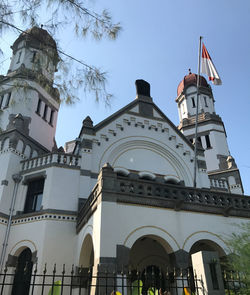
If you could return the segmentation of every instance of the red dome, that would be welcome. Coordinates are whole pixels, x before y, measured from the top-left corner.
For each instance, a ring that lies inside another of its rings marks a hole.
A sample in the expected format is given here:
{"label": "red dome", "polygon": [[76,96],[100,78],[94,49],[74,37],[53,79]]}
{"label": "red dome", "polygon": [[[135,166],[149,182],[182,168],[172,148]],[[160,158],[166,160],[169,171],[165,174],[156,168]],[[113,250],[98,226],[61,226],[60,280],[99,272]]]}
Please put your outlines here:
{"label": "red dome", "polygon": [[[188,85],[192,85],[196,86],[197,84],[197,79],[198,75],[193,73],[189,73],[189,74],[185,76],[183,80],[179,83],[177,90],[177,96],[179,96],[182,92]],[[208,87],[210,91],[210,87],[206,80],[203,76],[200,76],[200,80],[199,82],[200,86],[204,87]]]}

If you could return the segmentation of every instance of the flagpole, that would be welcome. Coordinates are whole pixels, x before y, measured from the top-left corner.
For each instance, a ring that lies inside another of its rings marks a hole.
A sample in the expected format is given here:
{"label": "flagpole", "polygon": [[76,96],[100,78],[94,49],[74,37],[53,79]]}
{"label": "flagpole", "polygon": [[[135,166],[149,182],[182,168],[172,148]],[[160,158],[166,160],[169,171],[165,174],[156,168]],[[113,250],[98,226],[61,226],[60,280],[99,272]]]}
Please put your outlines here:
{"label": "flagpole", "polygon": [[197,177],[196,168],[197,170],[197,143],[198,119],[199,100],[199,93],[200,75],[200,71],[201,53],[201,44],[202,36],[200,36],[199,41],[199,46],[198,63],[198,68],[197,85],[197,94],[196,111],[195,128],[195,139],[194,158],[194,182],[193,184],[195,189],[197,185],[196,179]]}

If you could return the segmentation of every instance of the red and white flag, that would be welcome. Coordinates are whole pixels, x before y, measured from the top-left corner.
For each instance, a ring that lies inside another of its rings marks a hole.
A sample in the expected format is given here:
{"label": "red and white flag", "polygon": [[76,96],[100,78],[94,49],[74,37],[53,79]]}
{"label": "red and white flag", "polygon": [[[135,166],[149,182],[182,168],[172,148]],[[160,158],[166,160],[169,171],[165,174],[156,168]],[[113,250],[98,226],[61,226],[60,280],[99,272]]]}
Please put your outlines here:
{"label": "red and white flag", "polygon": [[201,72],[205,74],[209,77],[209,80],[213,82],[213,84],[217,85],[221,85],[222,83],[222,82],[216,69],[208,52],[203,42],[202,47],[202,59]]}

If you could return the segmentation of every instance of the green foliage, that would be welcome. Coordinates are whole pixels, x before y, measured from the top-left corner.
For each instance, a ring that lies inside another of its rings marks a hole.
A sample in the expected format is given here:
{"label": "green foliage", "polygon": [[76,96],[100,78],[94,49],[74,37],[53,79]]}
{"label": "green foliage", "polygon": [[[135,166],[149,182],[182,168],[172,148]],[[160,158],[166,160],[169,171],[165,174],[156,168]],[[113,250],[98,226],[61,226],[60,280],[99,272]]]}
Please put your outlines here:
{"label": "green foliage", "polygon": [[[105,10],[99,13],[92,11],[87,8],[87,2],[79,0],[21,0],[17,1],[13,0],[2,0],[0,3],[0,35],[11,29],[20,33],[25,31],[19,27],[20,19],[24,28],[35,26],[39,26],[43,21],[44,25],[43,28],[47,30],[55,38],[59,31],[70,28],[74,31],[76,37],[81,38],[89,35],[93,36],[95,40],[100,40],[105,37],[114,41],[121,30],[120,23],[114,23],[110,14]],[[59,41],[57,41],[57,50],[59,54],[59,58],[58,73],[55,78],[55,86],[59,89],[61,100],[70,104],[74,103],[79,95],[79,90],[82,89],[86,92],[90,92],[94,94],[96,101],[103,100],[106,104],[110,103],[111,94],[106,91],[107,73],[94,66],[90,65],[84,61],[71,56],[64,51]],[[46,10],[46,19],[41,20],[41,11]],[[45,47],[40,50],[47,50],[47,54],[50,54]],[[0,54],[2,52],[0,46]]]}
{"label": "green foliage", "polygon": [[232,270],[239,273],[242,280],[246,288],[244,288],[237,294],[250,294],[250,222],[246,222],[237,227],[239,231],[234,233],[228,237],[227,242],[228,247],[231,253],[229,256],[228,267]]}

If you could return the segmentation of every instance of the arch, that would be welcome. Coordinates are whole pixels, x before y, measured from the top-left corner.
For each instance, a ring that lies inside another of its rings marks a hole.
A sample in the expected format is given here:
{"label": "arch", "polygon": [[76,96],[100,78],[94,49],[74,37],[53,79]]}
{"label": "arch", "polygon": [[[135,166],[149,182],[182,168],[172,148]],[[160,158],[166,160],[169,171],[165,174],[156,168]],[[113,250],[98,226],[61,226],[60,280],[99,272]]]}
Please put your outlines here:
{"label": "arch", "polygon": [[169,253],[170,246],[168,244],[166,248],[166,242],[161,237],[153,235],[147,235],[137,239],[133,245],[130,250],[129,257],[129,265],[131,269],[136,269],[141,272],[151,266],[156,267],[165,271],[168,267],[172,266],[170,258]]}
{"label": "arch", "polygon": [[25,154],[26,158],[30,158],[31,154],[31,147],[28,145],[26,145],[24,152],[24,156]]}
{"label": "arch", "polygon": [[200,240],[194,243],[190,249],[190,255],[191,255],[197,252],[202,251],[214,251],[218,253],[220,257],[222,257],[226,256],[225,252],[218,244],[211,240],[207,240],[203,239],[204,240]]}
{"label": "arch", "polygon": [[187,237],[183,244],[182,249],[188,252],[190,252],[191,248],[196,242],[203,241],[211,241],[211,243],[213,243],[219,246],[224,252],[225,254],[227,251],[227,247],[225,242],[220,236],[220,235],[207,231],[198,231],[193,233]]}
{"label": "arch", "polygon": [[4,139],[2,143],[2,150],[8,149],[9,147],[10,141],[8,137]]}
{"label": "arch", "polygon": [[157,238],[162,245],[166,250],[169,253],[174,252],[180,249],[180,246],[174,237],[169,233],[165,230],[159,227],[155,226],[142,226],[135,229],[131,232],[129,234],[125,239],[123,243],[123,245],[129,248],[131,248],[138,239],[144,236],[150,236],[159,237]]}
{"label": "arch", "polygon": [[26,248],[29,248],[31,251],[33,253],[37,251],[37,248],[34,242],[30,240],[24,240],[17,242],[12,248],[10,251],[10,254],[14,256],[19,256],[22,251]]}
{"label": "arch", "polygon": [[85,237],[81,248],[79,260],[79,264],[80,266],[85,268],[85,267],[89,268],[93,266],[94,262],[94,249],[92,237],[89,233]]}
{"label": "arch", "polygon": [[31,250],[27,247],[26,248],[22,250],[20,254],[18,256],[18,260],[14,278],[12,292],[11,294],[13,295],[17,294],[22,295],[27,295],[29,294],[30,284],[32,272],[33,265],[32,258],[32,254]]}
{"label": "arch", "polygon": [[[151,157],[152,161],[157,160],[159,167],[157,165],[157,171],[150,170],[151,173],[155,173],[164,174],[163,170],[166,171],[166,167],[169,168],[170,173],[174,175],[185,182],[187,186],[192,186],[192,172],[186,161],[183,161],[180,154],[176,150],[171,144],[167,145],[166,142],[162,142],[148,137],[131,136],[118,140],[109,146],[102,155],[99,162],[99,169],[107,162],[111,164],[114,167],[118,165],[123,167],[123,162],[133,165],[132,170],[135,170],[134,165],[136,163],[132,163],[132,159],[128,160],[125,158],[130,156],[130,153],[134,158],[135,153],[140,158],[142,154],[141,151],[142,150],[148,155],[145,157]],[[138,160],[139,165],[137,170],[140,171],[147,171],[149,170],[146,164],[151,167],[153,166],[149,163],[144,161]],[[158,172],[160,166],[163,173]],[[131,169],[130,168],[126,166],[127,169]],[[140,166],[146,166],[144,167],[139,167]]]}
{"label": "arch", "polygon": [[32,158],[34,158],[38,156],[38,154],[37,150],[33,150],[32,154]]}
{"label": "arch", "polygon": [[16,149],[18,152],[23,153],[24,143],[22,140],[18,140],[17,146]]}

